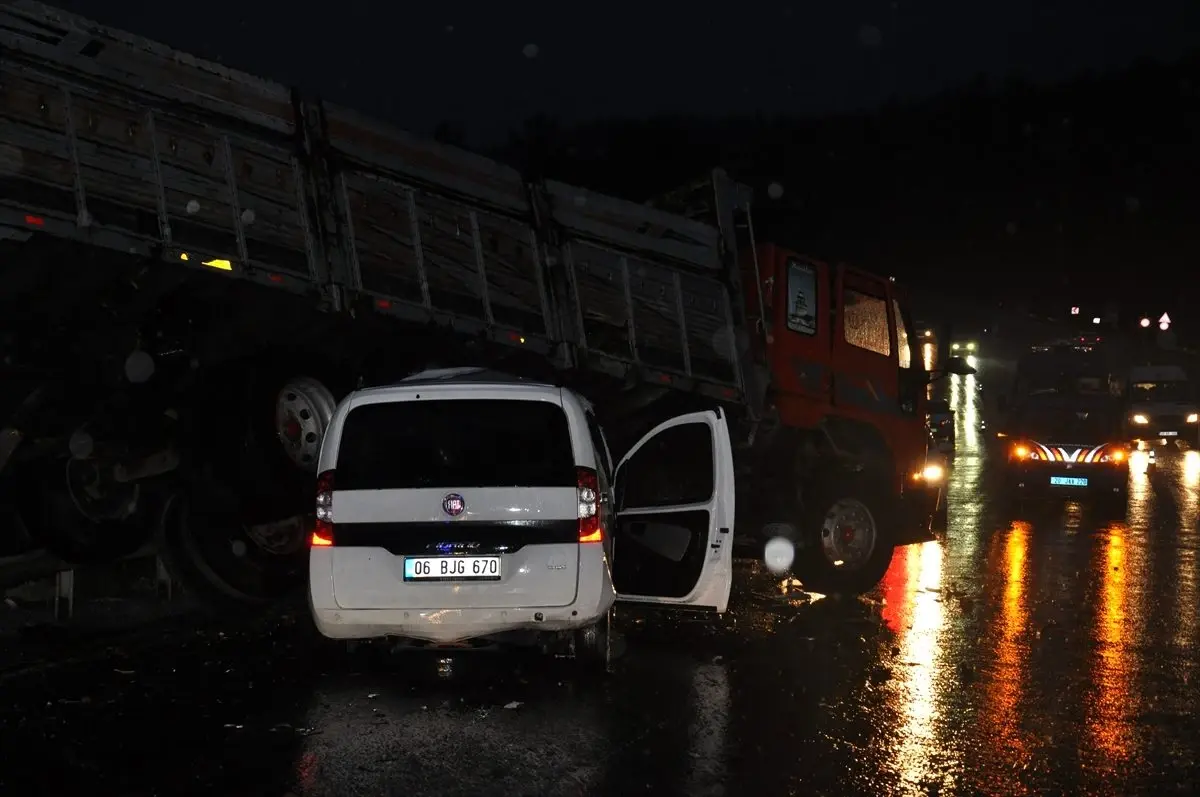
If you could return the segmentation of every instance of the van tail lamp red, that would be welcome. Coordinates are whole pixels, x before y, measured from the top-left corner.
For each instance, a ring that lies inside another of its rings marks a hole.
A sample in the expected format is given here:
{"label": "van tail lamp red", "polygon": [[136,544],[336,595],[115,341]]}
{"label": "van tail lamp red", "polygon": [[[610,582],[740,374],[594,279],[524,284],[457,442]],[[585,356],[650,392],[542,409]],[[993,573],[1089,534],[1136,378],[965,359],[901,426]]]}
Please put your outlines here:
{"label": "van tail lamp red", "polygon": [[578,515],[578,543],[598,543],[603,541],[603,527],[600,508],[601,498],[596,470],[581,467],[577,469]]}
{"label": "van tail lamp red", "polygon": [[335,471],[330,470],[321,473],[317,479],[316,498],[316,519],[310,539],[310,547],[330,547],[334,545],[333,501],[334,479]]}

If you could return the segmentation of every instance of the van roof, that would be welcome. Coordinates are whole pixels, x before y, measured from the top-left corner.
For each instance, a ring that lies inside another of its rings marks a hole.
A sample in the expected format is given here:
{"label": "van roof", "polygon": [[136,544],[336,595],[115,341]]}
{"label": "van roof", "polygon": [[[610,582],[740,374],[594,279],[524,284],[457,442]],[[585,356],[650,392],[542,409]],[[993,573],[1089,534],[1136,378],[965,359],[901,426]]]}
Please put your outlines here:
{"label": "van roof", "polygon": [[539,393],[552,393],[557,397],[563,392],[559,386],[540,381],[530,380],[514,375],[489,369],[487,368],[459,368],[431,369],[415,373],[397,382],[357,390],[351,395],[365,398],[378,397],[382,394],[406,393],[414,389],[428,389],[440,387],[450,389],[485,389],[493,388],[527,390]]}
{"label": "van roof", "polygon": [[529,379],[502,371],[481,367],[455,367],[422,370],[391,384],[362,388],[354,392],[354,396],[375,396],[400,389],[436,386],[467,388],[481,387],[525,388],[540,392],[552,392],[563,401],[575,401],[584,411],[595,412],[594,405],[584,396],[572,390],[546,381]]}
{"label": "van roof", "polygon": [[465,384],[469,383],[499,385],[527,385],[533,387],[557,387],[556,385],[536,380],[531,380],[509,373],[482,367],[454,367],[429,369],[414,373],[390,385],[379,387],[420,385],[441,383],[446,384]]}

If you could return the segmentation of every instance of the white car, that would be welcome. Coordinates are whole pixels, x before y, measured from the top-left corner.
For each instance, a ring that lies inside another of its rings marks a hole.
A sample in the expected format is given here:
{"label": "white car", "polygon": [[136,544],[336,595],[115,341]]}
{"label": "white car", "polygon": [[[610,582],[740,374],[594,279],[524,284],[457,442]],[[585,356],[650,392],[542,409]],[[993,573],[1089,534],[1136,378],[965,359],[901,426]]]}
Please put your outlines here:
{"label": "white car", "polygon": [[310,556],[309,601],[316,626],[325,637],[346,640],[393,637],[437,645],[459,645],[473,641],[517,642],[570,651],[586,661],[608,663],[608,623],[615,600],[726,611],[731,586],[735,479],[726,420],[719,410],[693,413],[669,419],[644,436],[613,469],[605,438],[587,401],[571,390],[477,369],[446,369],[420,373],[392,386],[355,391],[338,405],[322,444]]}

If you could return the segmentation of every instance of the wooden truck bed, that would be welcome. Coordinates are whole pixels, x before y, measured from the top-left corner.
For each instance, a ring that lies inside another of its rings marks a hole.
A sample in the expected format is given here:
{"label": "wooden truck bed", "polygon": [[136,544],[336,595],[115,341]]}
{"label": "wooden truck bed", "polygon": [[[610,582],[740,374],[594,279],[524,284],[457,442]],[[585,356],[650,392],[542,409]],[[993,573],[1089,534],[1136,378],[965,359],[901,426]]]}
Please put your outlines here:
{"label": "wooden truck bed", "polygon": [[326,310],[366,306],[413,321],[434,322],[543,352],[564,367],[592,368],[737,400],[744,394],[734,337],[736,297],[730,295],[719,229],[697,221],[549,180],[532,186],[513,168],[454,148],[428,142],[348,110],[306,98],[281,85],[225,68],[35,2],[21,0],[0,7],[0,227],[65,237],[162,260],[165,267],[194,267],[309,295]]}

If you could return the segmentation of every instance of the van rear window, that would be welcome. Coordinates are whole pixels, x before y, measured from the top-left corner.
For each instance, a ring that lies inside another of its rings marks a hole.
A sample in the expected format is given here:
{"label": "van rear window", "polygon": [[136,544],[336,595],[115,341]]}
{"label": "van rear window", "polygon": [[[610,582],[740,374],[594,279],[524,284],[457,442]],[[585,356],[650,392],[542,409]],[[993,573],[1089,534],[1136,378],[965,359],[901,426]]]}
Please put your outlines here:
{"label": "van rear window", "polygon": [[459,400],[421,400],[363,405],[352,410],[345,419],[336,467],[336,487],[340,490],[429,488],[508,487],[574,487],[577,481],[567,419],[561,407],[544,401],[463,399]]}

